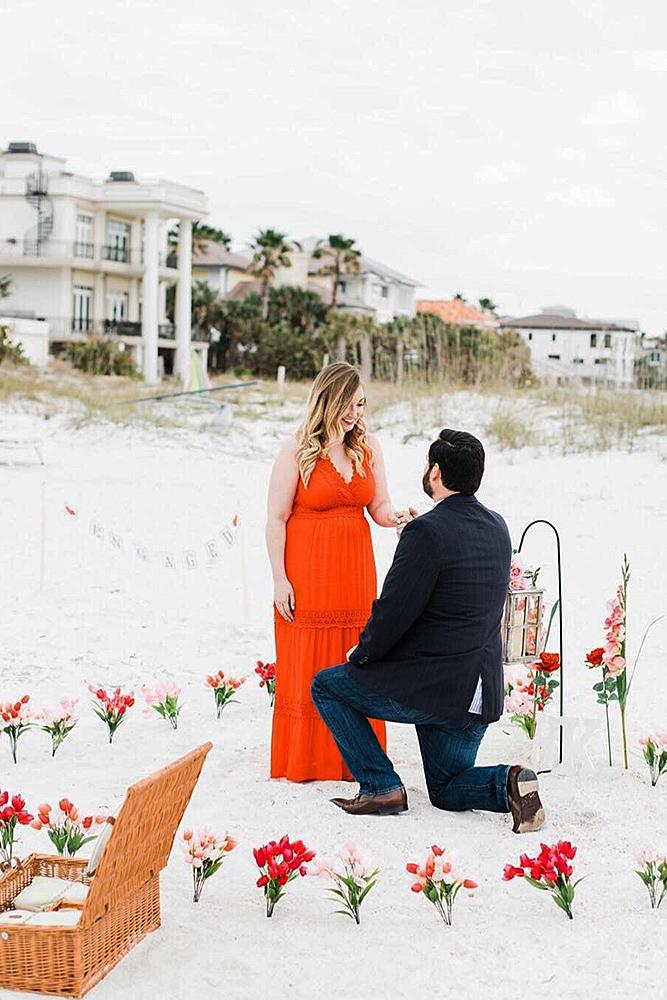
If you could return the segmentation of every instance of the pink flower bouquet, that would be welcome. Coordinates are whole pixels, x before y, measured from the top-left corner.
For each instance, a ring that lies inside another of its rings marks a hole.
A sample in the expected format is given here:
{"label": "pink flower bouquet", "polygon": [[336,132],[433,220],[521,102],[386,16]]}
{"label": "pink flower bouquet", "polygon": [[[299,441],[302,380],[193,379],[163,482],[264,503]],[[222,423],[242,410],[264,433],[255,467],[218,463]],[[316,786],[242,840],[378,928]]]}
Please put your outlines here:
{"label": "pink flower bouquet", "polygon": [[167,721],[175,731],[178,727],[178,717],[182,707],[179,703],[181,688],[172,680],[164,679],[153,686],[143,688],[142,693],[146,706],[144,712],[146,716],[152,716],[154,712]]}
{"label": "pink flower bouquet", "polygon": [[636,872],[648,890],[652,910],[657,909],[667,895],[667,856],[663,854],[658,854],[652,846],[647,846],[638,857]]}
{"label": "pink flower bouquet", "polygon": [[329,890],[336,903],[344,907],[333,912],[352,918],[358,926],[360,922],[360,908],[367,895],[376,884],[380,869],[373,869],[363,858],[358,847],[349,841],[340,848],[334,861],[330,862],[323,861],[309,869],[311,874],[330,878],[334,884]]}
{"label": "pink flower bouquet", "polygon": [[14,763],[17,763],[17,751],[19,738],[29,730],[36,727],[39,716],[32,711],[29,704],[30,696],[25,694],[20,700],[14,703],[0,704],[0,730],[9,738]]}
{"label": "pink flower bouquet", "polygon": [[228,835],[220,836],[207,827],[203,827],[195,833],[192,829],[184,830],[183,835],[182,846],[185,853],[185,862],[192,867],[193,881],[193,902],[199,902],[206,880],[218,872],[227,856],[237,845],[237,841]]}
{"label": "pink flower bouquet", "polygon": [[627,558],[624,554],[621,570],[621,583],[617,588],[616,596],[607,602],[607,616],[604,622],[605,632],[605,644],[592,650],[586,655],[585,662],[589,668],[601,667],[602,679],[593,685],[593,690],[596,694],[597,702],[605,707],[609,767],[613,763],[612,754],[609,706],[611,702],[617,701],[620,709],[623,747],[624,767],[628,768],[627,740],[625,715],[630,686],[626,668],[626,640],[628,585],[630,578],[630,568]]}
{"label": "pink flower bouquet", "polygon": [[39,830],[46,829],[49,838],[55,847],[59,855],[73,856],[86,844],[96,839],[97,834],[89,832],[96,826],[102,826],[108,818],[103,815],[81,817],[79,809],[65,797],[59,801],[58,809],[54,810],[48,803],[41,804],[38,809],[38,817],[31,823],[32,829]]}
{"label": "pink flower bouquet", "polygon": [[109,743],[112,743],[115,733],[126,717],[127,711],[135,704],[134,693],[122,694],[120,687],[116,687],[110,695],[102,688],[96,688],[89,684],[89,691],[94,694],[96,700],[93,704],[94,713],[108,726]]}
{"label": "pink flower bouquet", "polygon": [[215,701],[217,718],[220,718],[226,705],[238,701],[233,697],[237,691],[247,679],[244,677],[238,679],[234,677],[225,675],[224,671],[220,670],[214,675],[207,675],[205,684],[213,690]]}
{"label": "pink flower bouquet", "polygon": [[651,780],[652,786],[656,785],[660,777],[667,769],[667,733],[661,732],[653,732],[638,741],[643,748],[643,754],[650,770]]}
{"label": "pink flower bouquet", "polygon": [[478,887],[476,882],[455,871],[452,860],[445,849],[433,844],[423,865],[419,866],[415,863],[407,863],[406,869],[415,879],[410,887],[413,892],[423,894],[433,905],[446,925],[451,926],[455,899],[461,889],[473,890]]}
{"label": "pink flower bouquet", "polygon": [[76,713],[76,709],[79,699],[64,697],[55,708],[42,708],[41,718],[43,723],[41,729],[51,736],[52,750],[52,758],[56,752],[64,740],[72,731],[78,720]]}

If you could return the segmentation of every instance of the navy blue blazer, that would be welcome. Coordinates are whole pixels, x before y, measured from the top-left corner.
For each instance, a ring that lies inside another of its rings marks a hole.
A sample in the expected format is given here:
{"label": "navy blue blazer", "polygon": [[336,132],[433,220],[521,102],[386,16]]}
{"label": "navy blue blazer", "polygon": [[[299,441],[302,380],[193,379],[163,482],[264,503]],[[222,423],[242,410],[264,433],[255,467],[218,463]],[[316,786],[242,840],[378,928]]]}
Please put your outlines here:
{"label": "navy blue blazer", "polygon": [[481,676],[483,705],[482,723],[495,722],[503,713],[504,689],[501,635],[501,624],[508,583],[512,549],[508,530],[503,517],[481,505],[473,495],[453,494],[405,526],[379,598],[373,604],[371,614],[347,666],[350,676],[373,691],[405,705],[448,719],[465,719]]}

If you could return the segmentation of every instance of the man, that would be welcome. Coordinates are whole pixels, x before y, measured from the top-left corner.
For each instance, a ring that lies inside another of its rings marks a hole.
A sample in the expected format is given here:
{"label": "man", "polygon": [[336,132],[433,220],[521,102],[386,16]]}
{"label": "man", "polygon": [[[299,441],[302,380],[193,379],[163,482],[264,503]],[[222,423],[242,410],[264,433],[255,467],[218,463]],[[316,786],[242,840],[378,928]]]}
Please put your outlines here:
{"label": "man", "polygon": [[484,472],[484,450],[480,441],[466,432],[444,429],[430,447],[422,488],[437,503],[431,511],[409,522],[402,531],[393,562],[357,647],[348,654],[348,662],[319,672],[312,682],[312,698],[360,788],[355,798],[331,800],[347,813],[390,815],[408,810],[406,789],[375,736],[367,718],[412,724],[416,727],[429,796],[435,807],[453,811],[476,809],[512,813],[514,832],[537,831],[545,821],[535,773],[518,765],[473,766],[488,724],[497,721],[503,712],[504,688],[501,640],[501,622],[509,576],[511,541],[503,517],[485,508],[475,497]]}

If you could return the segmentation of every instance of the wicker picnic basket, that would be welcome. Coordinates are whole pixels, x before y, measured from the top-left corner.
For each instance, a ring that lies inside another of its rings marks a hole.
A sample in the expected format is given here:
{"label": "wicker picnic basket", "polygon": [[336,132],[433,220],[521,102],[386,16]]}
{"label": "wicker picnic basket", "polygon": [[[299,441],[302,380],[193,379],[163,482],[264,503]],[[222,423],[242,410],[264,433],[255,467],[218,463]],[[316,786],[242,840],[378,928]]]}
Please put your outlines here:
{"label": "wicker picnic basket", "polygon": [[55,876],[89,884],[90,888],[78,925],[65,927],[0,924],[0,988],[64,996],[81,997],[106,975],[141,939],[160,926],[159,872],[167,863],[177,829],[212,744],[208,743],[129,788],[96,872],[92,878],[86,877],[87,860],[31,855],[18,867],[10,869],[0,877],[0,911],[12,909],[15,896],[38,875]]}

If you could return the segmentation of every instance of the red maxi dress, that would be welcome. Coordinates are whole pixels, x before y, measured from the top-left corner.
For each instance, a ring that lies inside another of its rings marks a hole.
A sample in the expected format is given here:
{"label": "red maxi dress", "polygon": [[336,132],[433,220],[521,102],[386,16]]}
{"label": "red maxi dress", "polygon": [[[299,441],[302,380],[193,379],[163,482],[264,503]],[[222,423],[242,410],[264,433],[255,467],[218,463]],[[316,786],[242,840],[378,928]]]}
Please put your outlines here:
{"label": "red maxi dress", "polygon": [[[356,471],[348,484],[328,458],[319,457],[306,489],[300,479],[286,529],[285,570],[294,590],[296,607],[293,622],[287,622],[274,610],[276,654],[276,687],[271,750],[271,777],[299,782],[310,780],[347,780],[351,778],[333,739],[314,707],[310,691],[312,677],[321,669],[345,662],[347,651],[357,643],[376,596],[376,572],[369,525],[363,510],[372,500],[376,489],[371,466],[364,464],[365,477]],[[385,723],[373,720],[372,725],[384,748],[385,744]]]}

